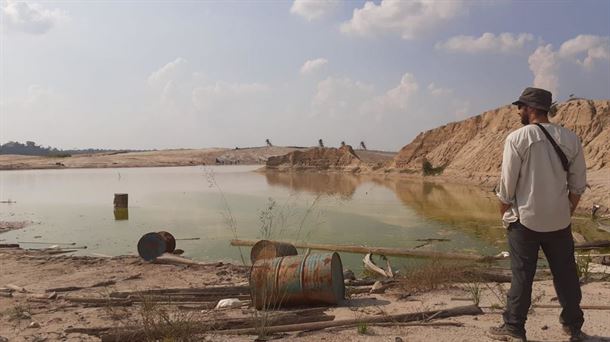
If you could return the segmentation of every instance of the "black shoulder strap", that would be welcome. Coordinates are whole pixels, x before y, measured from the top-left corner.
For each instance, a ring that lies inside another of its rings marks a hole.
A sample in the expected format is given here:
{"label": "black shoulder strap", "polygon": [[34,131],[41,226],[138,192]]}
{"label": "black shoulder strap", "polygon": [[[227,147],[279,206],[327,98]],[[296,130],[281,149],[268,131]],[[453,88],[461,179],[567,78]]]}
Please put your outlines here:
{"label": "black shoulder strap", "polygon": [[558,155],[561,160],[563,167],[566,172],[568,172],[569,168],[569,163],[567,158],[564,153],[551,136],[545,128],[539,123],[535,123],[543,132],[554,148]]}

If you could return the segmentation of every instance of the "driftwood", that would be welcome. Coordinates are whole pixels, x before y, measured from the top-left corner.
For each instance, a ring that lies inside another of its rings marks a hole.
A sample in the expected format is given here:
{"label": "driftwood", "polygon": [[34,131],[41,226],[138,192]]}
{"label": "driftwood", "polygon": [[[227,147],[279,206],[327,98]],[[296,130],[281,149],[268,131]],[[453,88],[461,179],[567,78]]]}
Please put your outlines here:
{"label": "driftwood", "polygon": [[387,266],[387,270],[384,270],[375,264],[372,259],[372,255],[371,253],[367,253],[364,258],[363,261],[365,269],[378,274],[384,277],[389,278],[393,278],[393,273],[388,259],[383,256],[382,257],[386,259]]}
{"label": "driftwood", "polygon": [[53,242],[47,242],[29,241],[19,241],[19,243],[28,244],[32,244],[51,245],[64,245],[73,246],[77,244],[74,242],[69,243]]}
{"label": "driftwood", "polygon": [[93,297],[79,297],[65,296],[64,299],[70,302],[76,303],[89,304],[98,304],[112,306],[129,306],[133,304],[133,301],[128,299],[105,298]]}
{"label": "driftwood", "polygon": [[180,294],[197,295],[216,295],[229,296],[243,294],[250,294],[250,286],[224,286],[222,287],[190,288],[180,288],[158,289],[153,289],[137,291],[128,291],[114,292],[110,293],[110,297],[119,298],[126,298],[130,296],[166,295],[176,295]]}
{"label": "driftwood", "polygon": [[[121,329],[111,328],[103,332],[95,331],[95,335],[101,337],[102,342],[107,341],[138,341],[147,338],[161,338],[163,333],[163,327],[156,327],[146,331],[141,327],[127,329]],[[203,322],[198,322],[189,327],[185,327],[191,334],[204,333],[210,331],[217,333],[221,332],[232,327],[239,327],[242,329],[256,330],[257,320],[252,318],[242,319],[223,318],[215,321]],[[285,325],[289,323],[304,324],[315,322],[332,321],[335,316],[327,315],[307,315],[303,316],[297,315],[288,314],[268,317],[267,324],[278,325]],[[82,330],[79,333],[87,333]]]}
{"label": "driftwood", "polygon": [[[145,296],[129,296],[126,298],[135,302],[176,302],[174,303],[183,302],[189,302],[193,303],[200,302],[216,302],[221,299],[228,297],[224,295],[215,294],[210,295],[169,295],[151,296],[153,295]],[[232,295],[231,298],[236,298],[242,300],[251,299],[250,295]]]}
{"label": "driftwood", "polygon": [[47,289],[44,291],[49,292],[66,292],[82,290],[82,289],[100,287],[112,285],[116,284],[116,281],[112,280],[107,280],[109,281],[104,281],[96,283],[90,286],[72,286],[53,288]]}
{"label": "driftwood", "polygon": [[[370,286],[374,284],[378,280],[370,279],[358,279],[354,280],[346,280],[345,283],[346,286],[358,287],[359,286]],[[398,281],[394,279],[386,279],[382,280],[379,280],[383,284],[385,284],[394,283]]]}
{"label": "driftwood", "polygon": [[[580,308],[584,310],[610,310],[610,306],[605,306],[587,305],[581,305]],[[532,305],[533,308],[549,308],[553,309],[555,308],[562,309],[561,305],[554,305],[550,304],[552,305]]]}
{"label": "driftwood", "polygon": [[[116,284],[116,280],[105,280],[107,281],[102,281],[89,286],[71,286],[54,288],[46,289],[45,292],[65,292],[76,291],[89,288],[102,287],[114,285]],[[132,275],[119,280],[123,281],[136,279],[141,277],[141,272],[136,274]]]}
{"label": "driftwood", "polygon": [[[318,322],[298,324],[278,325],[269,326],[265,329],[267,333],[275,333],[308,330],[319,330],[331,327],[346,326],[351,326],[365,323],[370,324],[388,322],[406,322],[426,320],[432,317],[439,318],[444,318],[465,315],[478,315],[484,313],[477,305],[469,305],[442,310],[392,315],[369,317],[358,319],[348,319],[325,322]],[[218,333],[234,335],[257,334],[256,329],[247,328],[249,329],[234,329],[223,331],[216,331]]]}
{"label": "driftwood", "polygon": [[605,248],[610,247],[610,241],[608,240],[599,240],[595,241],[587,242],[583,243],[579,243],[575,244],[575,249],[588,249],[601,248]]}
{"label": "driftwood", "polygon": [[13,297],[12,292],[0,292],[0,297],[9,298]]}
{"label": "driftwood", "polygon": [[0,244],[0,248],[18,248],[21,246],[18,244]]}
{"label": "driftwood", "polygon": [[[356,246],[344,245],[322,244],[315,244],[302,242],[294,243],[290,242],[297,248],[307,248],[315,250],[321,250],[343,252],[363,254],[371,253],[389,256],[405,256],[425,258],[464,260],[470,260],[480,262],[492,261],[506,258],[502,255],[490,256],[485,256],[461,253],[451,253],[417,250],[405,248],[385,247],[376,247]],[[252,240],[232,239],[230,245],[237,246],[252,246],[259,240]]]}
{"label": "driftwood", "polygon": [[14,291],[24,293],[29,292],[23,287],[22,287],[12,284],[6,284],[5,287],[6,288],[10,289]]}
{"label": "driftwood", "polygon": [[42,249],[39,251],[46,253],[44,254],[52,255],[63,254],[76,252],[78,250],[72,249]]}
{"label": "driftwood", "polygon": [[158,264],[181,265],[185,265],[208,266],[216,266],[220,263],[217,262],[213,263],[204,263],[185,258],[170,254],[166,253],[154,259],[153,263]]}
{"label": "driftwood", "polygon": [[53,299],[57,297],[57,293],[56,292],[52,292],[50,293],[38,293],[32,294],[28,297],[31,299],[45,299],[43,300]]}

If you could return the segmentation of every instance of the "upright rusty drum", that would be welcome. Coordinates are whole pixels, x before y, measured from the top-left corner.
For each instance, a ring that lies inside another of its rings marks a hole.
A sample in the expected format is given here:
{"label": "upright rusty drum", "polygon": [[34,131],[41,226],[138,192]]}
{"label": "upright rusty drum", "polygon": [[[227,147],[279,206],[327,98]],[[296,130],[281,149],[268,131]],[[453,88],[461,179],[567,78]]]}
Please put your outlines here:
{"label": "upright rusty drum", "polygon": [[292,244],[274,241],[266,240],[260,240],[252,247],[251,252],[251,260],[252,264],[261,259],[269,259],[279,257],[297,255],[298,253],[296,248]]}
{"label": "upright rusty drum", "polygon": [[289,256],[270,259],[260,259],[253,265],[250,276],[251,297],[256,309],[271,309],[306,304],[310,305],[317,304],[337,305],[345,298],[345,289],[341,259],[337,252]]}

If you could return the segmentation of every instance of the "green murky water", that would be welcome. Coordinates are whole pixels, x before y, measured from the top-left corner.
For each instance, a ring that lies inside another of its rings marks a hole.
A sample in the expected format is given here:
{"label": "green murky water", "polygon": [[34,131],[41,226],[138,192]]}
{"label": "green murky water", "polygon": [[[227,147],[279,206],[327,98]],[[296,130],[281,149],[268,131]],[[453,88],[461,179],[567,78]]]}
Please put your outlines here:
{"label": "green murky water", "polygon": [[[419,181],[388,179],[380,177],[309,173],[301,174],[259,173],[254,166],[223,166],[219,167],[193,167],[0,171],[0,200],[17,202],[0,204],[0,220],[11,221],[29,220],[35,223],[26,228],[0,235],[3,243],[21,242],[24,247],[39,248],[40,244],[28,244],[23,242],[72,242],[89,247],[77,253],[84,254],[96,253],[109,255],[135,254],[138,238],[147,232],[163,230],[169,231],[177,238],[199,237],[200,240],[178,241],[177,247],[186,251],[185,256],[204,261],[221,260],[236,262],[241,260],[239,248],[229,246],[229,239],[266,237],[321,243],[346,244],[392,247],[416,247],[426,250],[453,251],[474,251],[484,254],[495,254],[506,248],[495,197],[492,193],[471,186],[443,185]],[[113,212],[113,193],[129,193],[129,220],[115,220]],[[585,219],[575,221],[575,229],[592,239],[610,239],[610,234],[597,229]],[[359,270],[362,256],[341,253],[344,265]],[[400,258],[391,258],[395,267],[413,264],[418,261]],[[441,238],[450,240],[421,246],[426,238]],[[243,255],[248,260],[250,248],[242,248]],[[233,217],[235,224],[226,222],[229,215]]]}

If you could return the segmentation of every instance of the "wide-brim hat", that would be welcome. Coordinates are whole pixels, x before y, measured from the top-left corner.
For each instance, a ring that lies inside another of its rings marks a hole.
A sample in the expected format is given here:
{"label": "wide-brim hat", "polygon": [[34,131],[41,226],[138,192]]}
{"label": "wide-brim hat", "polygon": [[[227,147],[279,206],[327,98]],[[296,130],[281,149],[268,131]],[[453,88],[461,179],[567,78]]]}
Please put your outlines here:
{"label": "wide-brim hat", "polygon": [[526,105],[530,107],[548,112],[552,104],[552,93],[544,89],[539,88],[527,87],[522,93],[518,100],[512,103],[514,105]]}

